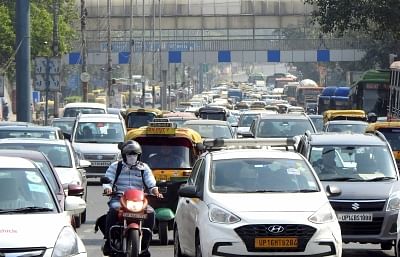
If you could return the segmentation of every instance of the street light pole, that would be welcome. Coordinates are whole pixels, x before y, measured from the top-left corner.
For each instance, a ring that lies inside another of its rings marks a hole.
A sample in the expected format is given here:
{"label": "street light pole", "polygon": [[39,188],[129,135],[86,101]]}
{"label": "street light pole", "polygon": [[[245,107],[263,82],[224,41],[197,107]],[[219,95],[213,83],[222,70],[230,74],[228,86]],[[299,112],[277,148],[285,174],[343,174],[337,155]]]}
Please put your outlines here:
{"label": "street light pole", "polygon": [[112,62],[111,49],[112,51],[111,44],[111,0],[107,0],[107,49],[107,55],[108,59],[107,64],[107,87],[107,96],[106,100],[107,106],[111,107],[111,103],[110,99],[111,95],[112,75]]}
{"label": "street light pole", "polygon": [[142,68],[142,98],[141,105],[144,109],[145,105],[145,67],[144,63],[145,53],[144,55],[145,47],[145,12],[144,14],[145,10],[144,5],[145,1],[143,0],[142,3],[142,23],[143,21],[142,28],[142,64],[141,62]]}
{"label": "street light pole", "polygon": [[133,107],[132,106],[132,74],[133,53],[133,48],[134,44],[133,39],[133,0],[130,0],[130,7],[131,11],[130,16],[130,49],[129,68],[129,108]]}

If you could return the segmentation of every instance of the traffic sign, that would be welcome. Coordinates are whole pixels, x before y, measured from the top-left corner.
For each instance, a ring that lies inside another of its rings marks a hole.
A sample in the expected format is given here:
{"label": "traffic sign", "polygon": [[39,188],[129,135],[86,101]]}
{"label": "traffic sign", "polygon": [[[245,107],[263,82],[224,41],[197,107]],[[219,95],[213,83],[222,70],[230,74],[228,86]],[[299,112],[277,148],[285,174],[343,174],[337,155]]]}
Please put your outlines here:
{"label": "traffic sign", "polygon": [[38,91],[45,91],[46,89],[46,85],[45,74],[35,74],[34,87],[35,90]]}
{"label": "traffic sign", "polygon": [[35,57],[35,76],[34,89],[38,91],[46,91],[47,89],[50,91],[60,91],[60,73],[61,59],[58,57]]}
{"label": "traffic sign", "polygon": [[36,57],[35,60],[35,74],[46,74],[47,70],[47,57]]}
{"label": "traffic sign", "polygon": [[61,59],[58,57],[53,57],[48,59],[49,70],[49,74],[58,74],[60,73]]}
{"label": "traffic sign", "polygon": [[89,82],[90,80],[90,74],[86,72],[82,72],[84,73],[81,73],[80,78],[82,82]]}
{"label": "traffic sign", "polygon": [[[45,91],[47,86],[45,76],[46,78],[45,74],[36,74],[35,77],[34,89],[37,91]],[[49,87],[49,91],[60,91],[60,76],[58,75],[53,74],[49,74],[49,78],[48,83]]]}

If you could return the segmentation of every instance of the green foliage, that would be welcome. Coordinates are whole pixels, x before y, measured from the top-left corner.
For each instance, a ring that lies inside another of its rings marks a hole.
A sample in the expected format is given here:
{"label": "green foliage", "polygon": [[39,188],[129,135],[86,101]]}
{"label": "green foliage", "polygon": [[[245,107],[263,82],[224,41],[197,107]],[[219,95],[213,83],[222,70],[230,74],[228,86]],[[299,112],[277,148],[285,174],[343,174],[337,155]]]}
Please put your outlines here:
{"label": "green foliage", "polygon": [[70,97],[65,97],[64,100],[65,104],[66,103],[81,102],[82,100],[82,96],[68,96]]}
{"label": "green foliage", "polygon": [[12,22],[11,15],[8,9],[5,5],[1,4],[0,5],[0,60],[0,70],[7,69],[6,65],[10,64],[9,63],[9,60],[13,53],[13,49],[15,38],[15,33],[12,27]]}

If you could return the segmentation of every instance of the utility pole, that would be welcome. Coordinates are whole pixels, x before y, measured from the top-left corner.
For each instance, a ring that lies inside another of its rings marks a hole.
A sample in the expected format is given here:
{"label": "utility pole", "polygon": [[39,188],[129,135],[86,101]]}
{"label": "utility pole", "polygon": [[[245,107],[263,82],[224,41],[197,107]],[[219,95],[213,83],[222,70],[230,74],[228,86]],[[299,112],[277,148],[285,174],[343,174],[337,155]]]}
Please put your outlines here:
{"label": "utility pole", "polygon": [[142,20],[143,24],[142,29],[142,58],[141,62],[142,68],[142,97],[141,106],[144,107],[145,107],[145,67],[144,63],[145,53],[144,54],[145,48],[145,12],[144,14],[145,9],[144,7],[145,1],[143,0],[142,3]]}
{"label": "utility pole", "polygon": [[134,45],[133,36],[133,0],[130,0],[130,42],[130,49],[129,68],[129,108],[133,107],[132,106],[132,88],[133,84],[132,79],[133,74],[132,73],[133,55],[133,49]]}
{"label": "utility pole", "polygon": [[156,97],[155,90],[155,54],[154,50],[155,36],[155,0],[152,0],[153,17],[152,22],[152,49],[151,47],[152,53],[152,93],[153,97],[152,108],[155,108]]}
{"label": "utility pole", "polygon": [[16,103],[17,121],[32,122],[32,112],[30,111],[32,102],[32,88],[30,82],[30,43],[30,19],[29,21],[30,13],[30,0],[19,0],[15,1],[16,17],[16,47],[17,51],[16,56]]}
{"label": "utility pole", "polygon": [[159,0],[159,78],[161,83],[163,81],[162,74],[162,56],[161,33],[161,0]]}
{"label": "utility pole", "polygon": [[[59,32],[58,28],[59,20],[58,14],[59,16],[59,0],[53,0],[53,43],[52,47],[53,53],[53,57],[55,57],[59,56]],[[60,99],[59,92],[54,92],[54,116],[56,119],[59,115],[59,101]]]}
{"label": "utility pole", "polygon": [[107,0],[107,61],[107,89],[107,106],[111,108],[111,100],[110,102],[111,96],[112,76],[112,69],[111,42],[111,0]]}
{"label": "utility pole", "polygon": [[[85,4],[85,0],[81,0],[81,32],[82,56],[82,60],[81,73],[86,75],[87,71],[87,52],[86,31],[86,22],[87,10]],[[83,102],[87,102],[88,100],[88,81],[84,80],[86,81],[82,81],[82,90]]]}

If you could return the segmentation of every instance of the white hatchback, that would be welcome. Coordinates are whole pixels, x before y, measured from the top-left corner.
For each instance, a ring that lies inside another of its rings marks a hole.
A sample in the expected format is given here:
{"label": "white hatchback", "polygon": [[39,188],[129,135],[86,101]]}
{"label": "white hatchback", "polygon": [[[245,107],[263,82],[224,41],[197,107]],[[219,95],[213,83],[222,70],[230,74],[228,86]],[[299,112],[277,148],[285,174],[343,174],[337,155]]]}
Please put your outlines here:
{"label": "white hatchback", "polygon": [[231,257],[248,256],[342,256],[342,241],[340,228],[334,212],[328,201],[327,194],[337,195],[341,192],[336,188],[327,188],[326,192],[308,161],[297,153],[272,150],[248,149],[225,150],[203,154],[194,165],[191,175],[186,186],[179,190],[180,197],[177,209],[174,230],[175,245],[174,250],[175,256],[227,256]]}
{"label": "white hatchback", "polygon": [[85,202],[81,198],[73,196],[67,196],[65,200],[65,207],[63,212],[50,186],[50,185],[38,167],[32,162],[26,159],[15,157],[0,157],[0,256],[29,256],[60,257],[69,256],[86,257],[87,255],[85,247],[71,225],[69,215],[82,212],[86,206]]}

